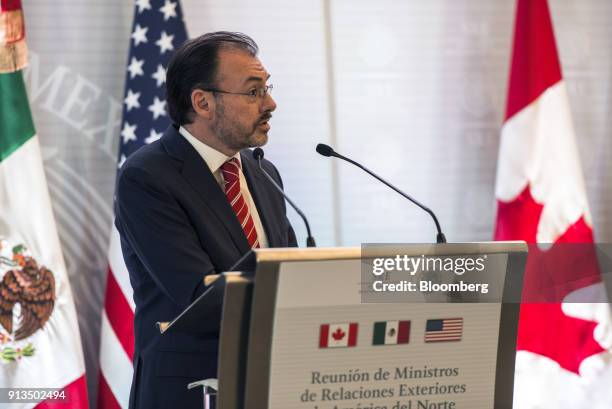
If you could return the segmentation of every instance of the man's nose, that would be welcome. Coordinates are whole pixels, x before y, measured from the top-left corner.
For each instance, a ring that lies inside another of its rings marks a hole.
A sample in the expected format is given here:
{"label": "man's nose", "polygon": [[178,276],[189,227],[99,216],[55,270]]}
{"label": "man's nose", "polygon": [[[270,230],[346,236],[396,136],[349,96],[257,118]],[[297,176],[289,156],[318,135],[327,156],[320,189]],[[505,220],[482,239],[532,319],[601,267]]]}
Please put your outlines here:
{"label": "man's nose", "polygon": [[262,105],[262,111],[267,111],[271,112],[275,110],[277,106],[276,102],[275,101],[272,97],[270,93],[267,93],[265,97],[264,96],[264,101]]}

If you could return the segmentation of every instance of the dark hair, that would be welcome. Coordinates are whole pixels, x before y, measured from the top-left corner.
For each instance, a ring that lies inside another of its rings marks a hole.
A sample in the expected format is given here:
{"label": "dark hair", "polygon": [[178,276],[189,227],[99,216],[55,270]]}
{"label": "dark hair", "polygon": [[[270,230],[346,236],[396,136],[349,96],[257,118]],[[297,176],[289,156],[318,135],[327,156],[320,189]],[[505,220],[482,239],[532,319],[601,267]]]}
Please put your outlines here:
{"label": "dark hair", "polygon": [[253,56],[258,55],[258,46],[252,38],[242,33],[235,32],[217,31],[186,41],[174,53],[167,67],[166,82],[166,93],[168,113],[174,124],[181,125],[192,122],[191,114],[194,112],[191,105],[191,92],[197,88],[215,88],[219,51],[226,48],[236,48],[244,51]]}

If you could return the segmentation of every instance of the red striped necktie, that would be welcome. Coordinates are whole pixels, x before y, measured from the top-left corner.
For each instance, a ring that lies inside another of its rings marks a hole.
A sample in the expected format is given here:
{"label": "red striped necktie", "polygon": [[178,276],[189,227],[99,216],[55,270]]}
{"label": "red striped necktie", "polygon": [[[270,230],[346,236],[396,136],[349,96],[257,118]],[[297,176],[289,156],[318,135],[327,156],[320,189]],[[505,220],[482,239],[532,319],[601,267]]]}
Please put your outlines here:
{"label": "red striped necktie", "polygon": [[240,163],[237,158],[231,158],[220,167],[224,180],[224,186],[225,194],[242,227],[248,242],[251,248],[258,248],[260,247],[254,222],[250,214],[246,201],[241,192],[239,172],[240,172]]}

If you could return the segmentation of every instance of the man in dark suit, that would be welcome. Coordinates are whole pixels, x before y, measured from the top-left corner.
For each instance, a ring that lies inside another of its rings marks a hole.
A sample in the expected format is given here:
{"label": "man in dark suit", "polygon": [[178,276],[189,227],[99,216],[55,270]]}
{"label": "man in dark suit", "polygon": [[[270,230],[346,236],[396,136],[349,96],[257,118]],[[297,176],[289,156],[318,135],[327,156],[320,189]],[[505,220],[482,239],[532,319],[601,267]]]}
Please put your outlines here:
{"label": "man in dark suit", "polygon": [[[268,140],[269,122],[276,105],[270,94],[269,75],[257,57],[257,45],[249,37],[238,33],[216,32],[188,41],[176,51],[168,66],[166,83],[168,112],[174,123],[159,140],[135,152],[124,164],[118,178],[116,202],[116,225],[120,233],[123,253],[134,291],[135,309],[135,337],[134,374],[130,398],[130,408],[200,408],[202,404],[201,390],[187,390],[186,385],[195,380],[216,378],[219,328],[220,298],[210,322],[203,322],[200,333],[173,332],[161,336],[154,323],[171,320],[205,290],[204,276],[226,271],[251,248],[296,246],[295,235],[287,218],[284,199],[262,175],[248,148],[264,145]],[[264,160],[263,167],[282,185],[279,173],[271,163]]]}

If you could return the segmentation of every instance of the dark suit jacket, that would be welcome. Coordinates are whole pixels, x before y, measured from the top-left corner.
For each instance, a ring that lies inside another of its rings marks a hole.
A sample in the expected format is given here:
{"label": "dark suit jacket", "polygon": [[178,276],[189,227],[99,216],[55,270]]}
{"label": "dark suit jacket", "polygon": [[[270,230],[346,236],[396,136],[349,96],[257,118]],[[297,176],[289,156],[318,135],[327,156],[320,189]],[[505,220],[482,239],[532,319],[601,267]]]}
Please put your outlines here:
{"label": "dark suit jacket", "polygon": [[[204,161],[194,148],[171,125],[160,140],[138,150],[125,162],[118,176],[115,210],[116,218],[115,223],[120,233],[123,254],[129,273],[136,306],[134,328],[135,334],[134,373],[130,398],[130,408],[202,408],[202,393],[200,388],[188,391],[185,385],[196,380],[217,377],[218,325],[222,299],[218,299],[214,311],[215,319],[203,324],[203,333],[169,333],[160,335],[155,323],[159,321],[170,321],[205,290],[203,279],[205,275],[227,271],[239,258],[250,250],[242,229],[222,190]],[[293,230],[287,218],[284,199],[263,176],[249,149],[241,152],[243,171],[271,247],[297,246]],[[279,173],[271,163],[264,159],[262,166],[282,185]]]}

